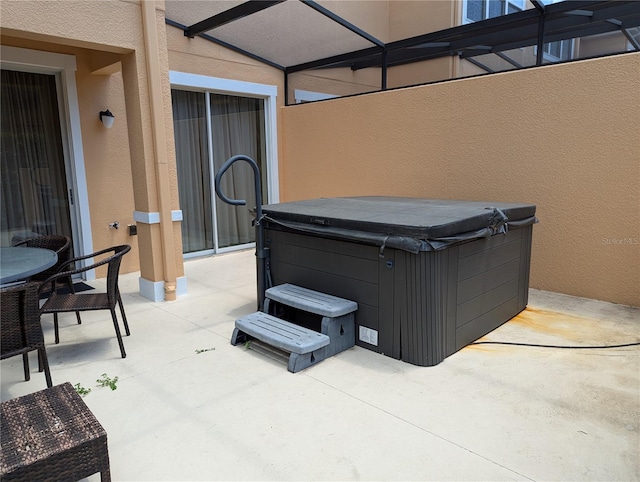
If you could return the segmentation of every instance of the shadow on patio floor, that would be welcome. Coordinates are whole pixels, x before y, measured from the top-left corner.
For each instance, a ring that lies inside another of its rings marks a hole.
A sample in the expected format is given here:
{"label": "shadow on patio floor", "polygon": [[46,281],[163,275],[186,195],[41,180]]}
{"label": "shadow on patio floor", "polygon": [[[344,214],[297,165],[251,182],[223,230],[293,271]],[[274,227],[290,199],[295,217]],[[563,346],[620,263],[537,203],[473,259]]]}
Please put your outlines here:
{"label": "shadow on patio floor", "polygon": [[[356,347],[294,375],[283,365],[229,342],[235,319],[255,310],[255,257],[252,250],[185,262],[189,294],[173,302],[151,302],[138,295],[138,273],[121,275],[121,290],[132,334],[124,339],[128,357],[121,360],[108,312],[83,313],[83,325],[77,326],[73,314],[61,316],[61,344],[53,345],[52,320],[42,317],[54,385],[67,381],[92,389],[84,400],[107,431],[113,480],[636,480],[640,475],[640,350],[637,346],[617,349],[573,350],[504,345],[470,345],[434,367],[418,367]],[[481,340],[564,345],[588,344],[607,345],[640,341],[640,309],[531,290],[528,309]],[[33,355],[31,382],[23,381],[20,356],[2,361],[1,400],[46,388]],[[118,378],[117,390],[96,386],[103,373]],[[104,281],[89,282],[100,290]]]}

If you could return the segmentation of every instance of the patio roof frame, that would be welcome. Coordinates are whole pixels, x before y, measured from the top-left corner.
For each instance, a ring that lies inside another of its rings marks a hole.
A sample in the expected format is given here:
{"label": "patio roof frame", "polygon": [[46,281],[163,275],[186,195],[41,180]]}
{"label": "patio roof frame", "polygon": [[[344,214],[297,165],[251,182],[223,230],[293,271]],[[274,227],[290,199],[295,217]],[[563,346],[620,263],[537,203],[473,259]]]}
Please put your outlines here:
{"label": "patio roof frame", "polygon": [[[271,66],[279,70],[284,71],[285,67],[255,54],[240,48],[204,33],[199,33],[195,35],[216,44],[217,44],[253,59]],[[184,31],[186,37],[186,31],[189,27],[178,22],[165,18],[165,23],[172,26],[180,29]]]}
{"label": "patio roof frame", "polygon": [[[283,71],[287,88],[290,74],[307,70],[323,68],[350,68],[356,70],[374,67],[381,68],[381,91],[387,88],[387,72],[389,67],[455,55],[470,61],[473,57],[490,53],[497,54],[517,68],[522,67],[502,56],[504,51],[536,45],[537,49],[536,65],[543,65],[543,44],[567,39],[618,31],[622,32],[636,50],[640,51],[640,44],[628,33],[627,29],[640,26],[640,2],[629,0],[575,0],[546,5],[540,0],[531,0],[535,8],[450,28],[388,43],[383,42],[313,0],[297,0],[372,44],[370,47],[292,65],[283,65],[231,44],[205,32],[256,13],[288,0],[249,0],[241,4],[189,26],[167,19],[166,23],[183,30],[185,35],[191,38],[198,36],[218,44]],[[479,62],[473,62],[485,70],[491,71]],[[289,105],[288,94],[284,104]]]}
{"label": "patio roof frame", "polygon": [[[392,66],[459,54],[477,45],[493,45],[492,53],[533,45],[544,45],[544,43],[622,30],[623,34],[627,27],[623,22],[619,25],[609,22],[613,18],[603,13],[614,7],[626,16],[635,14],[635,23],[640,23],[640,2],[591,1],[577,1],[549,5],[541,9],[532,9],[459,26],[390,43],[385,46],[389,54],[388,65]],[[376,57],[363,55],[361,59],[351,64],[343,63],[341,67],[349,67],[353,70],[378,66],[380,62]],[[496,39],[508,29],[517,32],[517,36],[513,35],[508,41],[496,43]],[[589,15],[583,14],[590,7],[601,7]],[[302,66],[287,67],[287,72],[299,71]],[[465,52],[465,58],[472,57],[473,53]],[[487,54],[487,51],[478,51],[475,55]],[[542,58],[540,54],[537,65],[542,65]],[[322,62],[317,60],[314,65],[320,67]],[[572,13],[577,11],[583,13],[578,15]]]}

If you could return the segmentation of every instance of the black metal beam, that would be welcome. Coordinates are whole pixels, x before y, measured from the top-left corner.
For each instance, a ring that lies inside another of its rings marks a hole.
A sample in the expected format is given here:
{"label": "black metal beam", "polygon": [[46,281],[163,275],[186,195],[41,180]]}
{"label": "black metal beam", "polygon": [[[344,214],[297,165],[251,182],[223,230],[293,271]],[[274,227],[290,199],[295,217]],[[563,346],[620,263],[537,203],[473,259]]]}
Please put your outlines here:
{"label": "black metal beam", "polygon": [[[468,24],[456,26],[446,29],[392,42],[386,45],[388,50],[397,50],[421,45],[427,43],[453,42],[459,40],[479,37],[493,33],[498,33],[503,32],[507,28],[515,29],[525,27],[538,19],[538,13],[534,10],[526,10],[524,11],[502,16]],[[471,40],[471,44],[487,43],[483,41]]]}
{"label": "black metal beam", "polygon": [[636,51],[640,51],[640,44],[627,30],[626,28],[620,29],[627,39],[635,49]]}
{"label": "black metal beam", "polygon": [[[398,51],[390,52],[389,55],[388,67],[392,67],[415,62],[424,61],[451,55],[458,55],[459,52],[463,52],[462,57],[467,60],[471,57],[486,54],[486,52],[469,50],[469,49],[460,48],[459,50],[443,49],[438,52],[432,50],[429,52],[423,52],[427,49],[418,49],[414,50],[408,49]],[[504,51],[507,51],[526,46],[536,45],[536,36],[535,34],[526,42],[521,41],[500,44],[493,47],[492,53],[497,54]],[[376,57],[371,57],[351,64],[350,65],[353,70],[374,67],[380,64]],[[565,32],[557,35],[551,35],[545,34],[544,39],[544,43],[564,40],[572,37]],[[610,28],[606,28],[600,25],[589,28],[588,35],[595,35],[612,31]]]}
{"label": "black metal beam", "polygon": [[534,6],[539,12],[544,12],[545,10],[545,4],[540,0],[531,0],[531,2]]}
{"label": "black metal beam", "polygon": [[336,14],[312,0],[301,0],[302,3],[308,6],[349,30],[377,46],[382,48],[384,47],[384,43]]}
{"label": "black metal beam", "polygon": [[386,90],[387,88],[387,81],[388,65],[387,61],[388,51],[384,50],[381,55],[382,55],[382,59],[381,86],[381,90]]}
{"label": "black metal beam", "polygon": [[[383,49],[376,46],[352,52],[333,56],[286,67],[287,73],[293,73],[306,70],[324,67],[329,68],[339,66],[343,67],[359,59],[382,53]],[[377,66],[381,66],[381,62],[379,59]]]}
{"label": "black metal beam", "polygon": [[536,65],[541,66],[543,62],[544,46],[545,15],[546,16],[545,12],[546,8],[540,12],[538,20],[537,46],[536,53]]}
{"label": "black metal beam", "polygon": [[285,69],[284,74],[284,89],[285,95],[284,102],[285,106],[289,106],[289,79],[288,74]]}
{"label": "black metal beam", "polygon": [[[544,17],[535,9],[460,26],[391,43],[386,46],[389,51],[388,65],[392,66],[452,55],[478,44],[492,45],[492,53],[535,45],[542,37],[542,45],[549,42],[599,34],[619,30],[617,26],[607,21],[615,14],[621,16],[628,27],[640,25],[640,2],[618,1],[601,2],[571,1],[546,6]],[[378,56],[357,61],[350,67],[355,70],[380,65]],[[565,15],[577,7],[583,9],[590,8],[595,13],[592,17]],[[450,47],[426,48],[426,46],[444,45],[448,42]],[[543,27],[543,34],[541,38],[539,27]],[[472,52],[465,52],[465,56],[472,56]]]}
{"label": "black metal beam", "polygon": [[[197,35],[199,37],[217,44],[241,54],[253,59],[281,70],[285,70],[285,67],[269,60],[259,56],[240,48],[204,33],[201,33]],[[165,18],[165,22],[166,24],[186,31],[188,27],[172,20]]]}
{"label": "black metal beam", "polygon": [[[432,52],[426,53],[401,51],[387,52],[387,66],[391,67],[408,63],[416,62],[422,60],[427,60],[444,56],[452,55],[448,49],[444,53],[440,52],[436,53]],[[361,59],[357,62],[353,62],[349,65],[353,71],[368,68],[380,66],[380,56],[372,57]]]}
{"label": "black metal beam", "polygon": [[[556,34],[565,31],[574,33],[567,38],[574,37],[585,36],[589,35],[589,29],[594,26],[600,24],[606,24],[612,32],[616,30],[616,26],[609,21],[615,19],[625,24],[635,23],[640,15],[640,2],[612,2],[601,3],[590,10],[594,14],[589,17],[578,15],[573,15],[568,12],[553,13],[551,8],[547,8],[547,32]],[[549,7],[556,6],[551,4]]]}
{"label": "black metal beam", "polygon": [[189,26],[184,30],[184,35],[191,38],[202,33],[260,11],[282,2],[285,0],[250,0],[246,2]]}
{"label": "black metal beam", "polygon": [[[470,24],[458,26],[444,30],[394,42],[386,45],[389,52],[389,66],[398,65],[457,54],[459,51],[479,45],[492,45],[499,41],[505,26],[509,25],[502,16],[496,18]],[[535,11],[530,10],[511,15],[526,14],[510,25],[519,36],[522,32],[527,33],[527,25],[531,23],[531,19],[538,19]],[[380,66],[378,58],[371,57],[367,59],[362,59],[351,65],[354,70],[371,67]],[[529,33],[535,38],[535,29]]]}
{"label": "black metal beam", "polygon": [[511,58],[502,52],[495,52],[495,54],[499,57],[512,65],[517,68],[523,68],[523,65],[516,61]]}
{"label": "black metal beam", "polygon": [[415,46],[407,47],[409,49],[415,49],[422,48],[420,49],[431,48],[440,48],[449,47],[451,43],[452,42],[427,42],[429,43],[420,44]]}
{"label": "black metal beam", "polygon": [[464,60],[466,60],[473,64],[489,73],[494,73],[494,70],[483,64],[477,60],[473,58],[467,58]]}
{"label": "black metal beam", "polygon": [[565,15],[573,15],[589,17],[593,17],[593,12],[588,10],[573,10],[566,12]]}

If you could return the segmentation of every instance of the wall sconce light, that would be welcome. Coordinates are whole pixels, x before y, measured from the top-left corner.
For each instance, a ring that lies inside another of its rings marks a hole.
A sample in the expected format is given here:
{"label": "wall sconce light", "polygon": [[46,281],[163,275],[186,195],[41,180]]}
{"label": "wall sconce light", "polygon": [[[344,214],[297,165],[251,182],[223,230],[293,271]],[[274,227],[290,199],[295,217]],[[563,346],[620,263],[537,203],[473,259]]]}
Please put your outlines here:
{"label": "wall sconce light", "polygon": [[106,128],[111,128],[114,122],[114,116],[108,109],[105,111],[101,111],[99,114],[100,121],[103,123]]}

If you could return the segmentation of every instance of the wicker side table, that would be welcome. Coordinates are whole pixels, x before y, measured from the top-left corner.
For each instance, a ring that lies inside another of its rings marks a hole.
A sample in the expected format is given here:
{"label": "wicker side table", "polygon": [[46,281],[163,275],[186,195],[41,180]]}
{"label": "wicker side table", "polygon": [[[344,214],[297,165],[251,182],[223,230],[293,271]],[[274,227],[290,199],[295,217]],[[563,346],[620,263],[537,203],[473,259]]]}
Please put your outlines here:
{"label": "wicker side table", "polygon": [[2,402],[0,417],[1,428],[0,477],[3,481],[15,480],[34,481],[60,481],[79,480],[100,471],[102,482],[110,482],[110,471],[106,432],[74,389],[68,382],[35,393]]}

